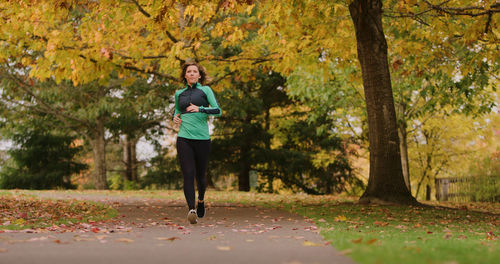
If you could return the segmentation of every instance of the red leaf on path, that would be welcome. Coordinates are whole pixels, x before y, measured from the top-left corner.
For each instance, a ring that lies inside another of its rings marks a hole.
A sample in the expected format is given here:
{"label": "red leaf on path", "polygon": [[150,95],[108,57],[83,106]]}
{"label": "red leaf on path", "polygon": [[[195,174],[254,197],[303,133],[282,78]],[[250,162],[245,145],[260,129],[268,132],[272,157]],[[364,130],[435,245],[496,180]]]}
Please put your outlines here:
{"label": "red leaf on path", "polygon": [[93,227],[91,230],[92,232],[97,233],[101,230],[97,227]]}

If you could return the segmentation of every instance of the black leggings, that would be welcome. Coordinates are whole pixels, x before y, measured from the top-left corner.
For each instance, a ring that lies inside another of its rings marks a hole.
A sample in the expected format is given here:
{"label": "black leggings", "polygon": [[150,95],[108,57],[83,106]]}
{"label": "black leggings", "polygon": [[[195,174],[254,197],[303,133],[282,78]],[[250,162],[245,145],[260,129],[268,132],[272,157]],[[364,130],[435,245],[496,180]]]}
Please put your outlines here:
{"label": "black leggings", "polygon": [[210,140],[195,140],[178,137],[176,142],[178,157],[184,178],[184,187],[183,187],[186,200],[190,209],[195,209],[195,193],[194,180],[196,176],[198,191],[198,199],[203,200],[207,184],[206,175],[205,175],[209,159],[210,145]]}

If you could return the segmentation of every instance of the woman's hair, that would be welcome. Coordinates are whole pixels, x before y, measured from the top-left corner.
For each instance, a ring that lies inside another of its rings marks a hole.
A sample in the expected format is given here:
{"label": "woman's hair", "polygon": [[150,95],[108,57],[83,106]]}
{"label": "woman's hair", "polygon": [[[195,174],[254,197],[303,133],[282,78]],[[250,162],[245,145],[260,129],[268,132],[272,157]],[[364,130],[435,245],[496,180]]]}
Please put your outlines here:
{"label": "woman's hair", "polygon": [[205,84],[205,82],[210,80],[206,72],[206,69],[202,66],[195,62],[185,62],[182,67],[182,71],[180,76],[180,80],[185,84],[187,84],[187,81],[185,77],[186,72],[188,67],[191,66],[196,66],[198,69],[200,76],[199,83],[203,85]]}

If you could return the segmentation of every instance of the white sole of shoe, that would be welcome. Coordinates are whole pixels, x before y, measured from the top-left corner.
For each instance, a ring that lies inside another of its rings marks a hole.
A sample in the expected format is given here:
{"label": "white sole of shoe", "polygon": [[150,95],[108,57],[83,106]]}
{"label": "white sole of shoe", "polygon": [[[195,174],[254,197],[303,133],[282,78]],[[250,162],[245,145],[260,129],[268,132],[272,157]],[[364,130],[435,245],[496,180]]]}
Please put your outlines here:
{"label": "white sole of shoe", "polygon": [[190,223],[192,224],[196,224],[197,222],[197,217],[198,219],[196,212],[197,211],[191,210],[188,214],[187,218]]}

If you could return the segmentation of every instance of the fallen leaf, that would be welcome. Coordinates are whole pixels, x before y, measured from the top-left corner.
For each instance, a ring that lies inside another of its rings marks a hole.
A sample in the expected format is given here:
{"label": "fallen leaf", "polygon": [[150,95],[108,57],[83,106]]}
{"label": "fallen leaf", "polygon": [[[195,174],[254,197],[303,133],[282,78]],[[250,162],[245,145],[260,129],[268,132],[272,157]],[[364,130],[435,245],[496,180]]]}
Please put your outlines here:
{"label": "fallen leaf", "polygon": [[8,251],[8,250],[4,248],[0,248],[0,253],[4,253]]}
{"label": "fallen leaf", "polygon": [[348,219],[343,215],[341,215],[336,217],[333,219],[337,222],[347,221],[346,220]]}
{"label": "fallen leaf", "polygon": [[92,238],[88,238],[76,236],[73,238],[75,241],[93,241],[96,239]]}
{"label": "fallen leaf", "polygon": [[302,243],[304,247],[305,246],[325,246],[322,244],[316,243],[309,241],[305,240],[307,241],[305,241]]}
{"label": "fallen leaf", "polygon": [[227,246],[217,246],[217,249],[223,251],[227,251],[231,250],[231,247]]}
{"label": "fallen leaf", "polygon": [[497,240],[497,236],[491,231],[487,232],[486,233],[486,239],[489,240]]}
{"label": "fallen leaf", "polygon": [[374,238],[375,239],[371,239],[366,242],[366,244],[370,245],[376,242],[378,240]]}
{"label": "fallen leaf", "polygon": [[119,238],[114,241],[119,242],[129,243],[134,242],[134,240],[126,238]]}
{"label": "fallen leaf", "polygon": [[362,243],[363,238],[358,238],[360,239],[351,240],[351,242],[355,243],[356,244]]}
{"label": "fallen leaf", "polygon": [[381,226],[386,226],[390,224],[387,222],[376,221],[375,220],[374,225]]}

